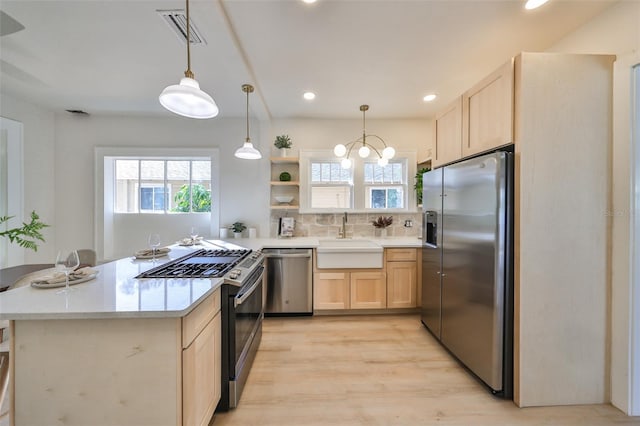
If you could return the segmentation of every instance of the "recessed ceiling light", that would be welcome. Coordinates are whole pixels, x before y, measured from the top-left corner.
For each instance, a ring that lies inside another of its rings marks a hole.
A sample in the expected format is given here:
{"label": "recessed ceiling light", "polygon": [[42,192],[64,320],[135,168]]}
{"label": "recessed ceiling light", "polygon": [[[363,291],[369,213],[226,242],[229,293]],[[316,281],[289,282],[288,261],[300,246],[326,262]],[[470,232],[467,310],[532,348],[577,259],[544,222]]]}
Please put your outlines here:
{"label": "recessed ceiling light", "polygon": [[433,94],[429,94],[425,96],[424,95],[423,100],[425,102],[430,102],[436,99],[437,95]]}
{"label": "recessed ceiling light", "polygon": [[537,8],[541,6],[547,2],[549,0],[527,0],[526,4],[525,5],[525,9],[529,10]]}
{"label": "recessed ceiling light", "polygon": [[303,0],[304,3],[311,4],[316,2],[318,0]]}
{"label": "recessed ceiling light", "polygon": [[316,96],[315,93],[311,92],[305,92],[303,95],[304,99],[308,100],[312,100],[315,99]]}

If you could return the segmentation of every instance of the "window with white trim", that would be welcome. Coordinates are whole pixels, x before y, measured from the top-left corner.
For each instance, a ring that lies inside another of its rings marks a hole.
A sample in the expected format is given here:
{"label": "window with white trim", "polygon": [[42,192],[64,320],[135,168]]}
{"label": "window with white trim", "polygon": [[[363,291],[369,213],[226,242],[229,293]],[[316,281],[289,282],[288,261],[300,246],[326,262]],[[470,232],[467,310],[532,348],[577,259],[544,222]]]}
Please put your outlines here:
{"label": "window with white trim", "polygon": [[402,161],[390,161],[386,166],[381,166],[373,161],[365,161],[364,166],[364,174],[365,208],[372,209],[403,209],[405,206],[406,169]]}
{"label": "window with white trim", "polygon": [[343,209],[352,207],[352,199],[353,178],[351,170],[341,168],[340,161],[322,160],[311,161],[310,168],[310,204],[312,208],[322,209],[323,208],[338,208]]}
{"label": "window with white trim", "polygon": [[211,161],[199,159],[172,159],[123,158],[114,160],[115,172],[115,186],[114,209],[116,213],[198,213],[211,211]]}
{"label": "window with white trim", "polygon": [[400,152],[385,166],[379,166],[374,158],[351,157],[352,165],[350,169],[342,169],[340,160],[327,151],[300,151],[300,212],[305,213],[340,212],[344,211],[379,212],[383,211],[390,212],[415,211],[416,198],[408,177],[415,175],[416,163],[414,152]]}

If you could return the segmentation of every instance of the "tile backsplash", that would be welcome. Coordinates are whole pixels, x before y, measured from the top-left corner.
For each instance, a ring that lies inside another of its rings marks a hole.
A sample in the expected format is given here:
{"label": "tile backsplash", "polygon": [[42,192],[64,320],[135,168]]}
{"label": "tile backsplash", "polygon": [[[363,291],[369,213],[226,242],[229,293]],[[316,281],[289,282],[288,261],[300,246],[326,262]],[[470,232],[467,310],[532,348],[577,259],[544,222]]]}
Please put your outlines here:
{"label": "tile backsplash", "polygon": [[[275,238],[278,234],[279,217],[293,217],[295,221],[294,237],[337,237],[342,227],[342,220],[344,213],[316,214],[283,213],[279,212],[271,215],[270,230],[270,235]],[[417,237],[421,235],[421,213],[384,214],[384,216],[393,216],[393,223],[386,228],[388,237],[408,237],[413,236]],[[362,213],[348,213],[346,227],[347,237],[380,237],[380,229],[376,228],[371,224],[382,214]],[[408,220],[412,226],[405,226]]]}

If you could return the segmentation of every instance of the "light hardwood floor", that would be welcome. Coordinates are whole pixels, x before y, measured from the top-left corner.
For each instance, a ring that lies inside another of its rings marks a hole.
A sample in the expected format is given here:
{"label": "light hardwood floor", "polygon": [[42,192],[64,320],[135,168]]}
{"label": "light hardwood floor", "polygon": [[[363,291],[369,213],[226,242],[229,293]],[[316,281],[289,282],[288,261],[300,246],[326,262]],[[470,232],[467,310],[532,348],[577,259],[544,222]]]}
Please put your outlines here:
{"label": "light hardwood floor", "polygon": [[263,339],[238,407],[230,412],[216,414],[214,426],[237,425],[458,425],[640,425],[640,418],[631,418],[609,405],[530,408],[520,409],[511,402],[494,397],[464,370],[447,354],[424,328],[416,315],[382,315],[378,316],[320,316],[297,318],[266,318]]}

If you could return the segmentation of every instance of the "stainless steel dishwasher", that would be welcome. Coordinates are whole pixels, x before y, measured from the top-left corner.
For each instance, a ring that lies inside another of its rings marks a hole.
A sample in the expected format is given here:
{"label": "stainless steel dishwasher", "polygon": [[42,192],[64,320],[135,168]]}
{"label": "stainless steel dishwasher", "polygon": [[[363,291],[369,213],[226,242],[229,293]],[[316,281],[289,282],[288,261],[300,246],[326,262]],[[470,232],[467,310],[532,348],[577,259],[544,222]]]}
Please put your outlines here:
{"label": "stainless steel dishwasher", "polygon": [[312,296],[313,292],[312,275],[312,249],[296,248],[267,248],[262,250],[266,258],[267,293],[266,298],[265,315],[269,316],[286,315],[313,315]]}

